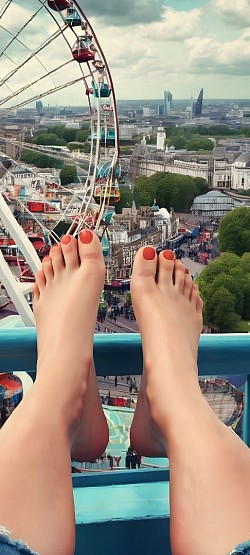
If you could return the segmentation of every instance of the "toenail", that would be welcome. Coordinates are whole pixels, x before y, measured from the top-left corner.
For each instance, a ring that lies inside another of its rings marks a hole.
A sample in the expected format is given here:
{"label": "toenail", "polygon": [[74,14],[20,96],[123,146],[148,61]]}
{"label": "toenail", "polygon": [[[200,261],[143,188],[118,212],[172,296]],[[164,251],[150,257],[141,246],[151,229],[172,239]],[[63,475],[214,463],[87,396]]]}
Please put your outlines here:
{"label": "toenail", "polygon": [[79,235],[80,239],[81,242],[85,244],[89,244],[91,243],[93,239],[93,235],[92,231],[88,230],[82,230]]}
{"label": "toenail", "polygon": [[173,251],[169,250],[165,250],[163,253],[164,258],[168,260],[173,260],[175,256]]}
{"label": "toenail", "polygon": [[143,256],[145,260],[154,260],[156,252],[154,248],[150,247],[145,247],[143,251]]}
{"label": "toenail", "polygon": [[188,274],[189,274],[189,269],[185,268],[185,273]]}
{"label": "toenail", "polygon": [[64,243],[65,245],[70,243],[71,241],[71,236],[69,235],[65,235],[67,236],[63,237],[62,241],[63,245]]}
{"label": "toenail", "polygon": [[43,259],[43,263],[45,261],[46,262],[50,261],[50,259],[51,261],[50,256],[45,256]]}
{"label": "toenail", "polygon": [[55,245],[53,245],[50,250],[50,252],[52,252],[57,249],[59,245],[57,244]]}

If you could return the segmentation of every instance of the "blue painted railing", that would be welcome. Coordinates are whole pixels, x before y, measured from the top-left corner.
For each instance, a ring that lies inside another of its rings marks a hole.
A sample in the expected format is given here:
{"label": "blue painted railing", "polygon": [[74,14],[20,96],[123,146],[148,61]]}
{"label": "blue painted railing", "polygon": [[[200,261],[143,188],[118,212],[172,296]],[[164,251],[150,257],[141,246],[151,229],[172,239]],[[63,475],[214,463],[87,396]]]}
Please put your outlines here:
{"label": "blue painted railing", "polygon": [[[86,552],[92,555],[109,555],[113,553],[125,555],[129,552],[147,555],[171,555],[169,536],[169,518],[170,514],[169,497],[169,472],[165,470],[118,471],[73,476],[73,485],[75,502],[77,538],[75,555],[81,555]],[[250,334],[228,334],[226,335],[202,335],[200,339],[198,360],[200,376],[247,374],[243,429],[243,439],[250,448]],[[140,375],[142,371],[142,354],[140,334],[97,334],[94,340],[94,353],[97,375]],[[36,360],[36,330],[32,328],[19,328],[0,331],[0,372],[23,371],[35,374]]]}
{"label": "blue painted railing", "polygon": [[[245,404],[243,428],[244,432],[243,440],[250,446],[250,334],[231,334],[217,335],[202,335],[199,344],[198,363],[200,376],[213,375],[232,375],[247,374],[247,381],[245,391]],[[94,339],[94,356],[97,375],[101,376],[110,375],[140,375],[142,371],[142,352],[140,334],[97,334]],[[0,331],[0,372],[23,371],[34,373],[36,366],[36,328],[17,328],[16,329]]]}

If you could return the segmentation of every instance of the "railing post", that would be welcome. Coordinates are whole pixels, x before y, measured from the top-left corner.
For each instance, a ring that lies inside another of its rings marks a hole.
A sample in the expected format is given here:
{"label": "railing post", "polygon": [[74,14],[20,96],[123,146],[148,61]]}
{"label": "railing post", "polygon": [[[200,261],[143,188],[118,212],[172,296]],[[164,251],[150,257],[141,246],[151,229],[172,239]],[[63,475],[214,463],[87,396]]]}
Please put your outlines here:
{"label": "railing post", "polygon": [[250,447],[250,374],[248,374],[247,379],[245,386],[245,400],[244,404],[243,423],[243,439],[246,444]]}

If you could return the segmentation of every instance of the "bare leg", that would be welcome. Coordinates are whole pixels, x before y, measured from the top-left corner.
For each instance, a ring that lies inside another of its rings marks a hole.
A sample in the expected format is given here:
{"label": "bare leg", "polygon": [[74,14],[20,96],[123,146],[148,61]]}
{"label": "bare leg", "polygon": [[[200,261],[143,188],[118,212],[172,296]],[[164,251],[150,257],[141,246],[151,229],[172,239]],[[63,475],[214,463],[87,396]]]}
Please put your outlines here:
{"label": "bare leg", "polygon": [[43,263],[43,269],[37,274],[37,282],[34,289],[34,306],[38,335],[38,349],[37,378],[35,384],[0,432],[0,488],[1,494],[0,523],[10,530],[13,538],[18,538],[26,542],[41,555],[72,555],[74,551],[75,533],[75,523],[72,491],[70,454],[73,441],[83,413],[89,378],[89,370],[93,354],[93,336],[99,299],[104,279],[104,264],[99,239],[88,231],[80,235],[78,244],[75,238],[64,239],[55,256],[46,258]]}
{"label": "bare leg", "polygon": [[250,451],[244,443],[218,420],[201,394],[197,377],[197,347],[202,324],[202,304],[198,290],[180,262],[166,259],[161,252],[158,262],[156,254],[146,249],[147,260],[143,257],[144,249],[139,250],[135,260],[131,284],[134,311],[141,331],[146,379],[146,389],[149,417],[162,435],[167,446],[170,463],[171,541],[173,555],[225,555],[231,551],[234,546],[250,538],[250,505],[249,501],[250,481]]}
{"label": "bare leg", "polygon": [[94,361],[92,360],[89,374],[87,390],[85,398],[85,402],[82,416],[75,439],[72,446],[71,456],[73,461],[88,461],[92,462],[103,454],[109,441],[109,430],[106,418],[103,411],[100,399],[97,382]]}

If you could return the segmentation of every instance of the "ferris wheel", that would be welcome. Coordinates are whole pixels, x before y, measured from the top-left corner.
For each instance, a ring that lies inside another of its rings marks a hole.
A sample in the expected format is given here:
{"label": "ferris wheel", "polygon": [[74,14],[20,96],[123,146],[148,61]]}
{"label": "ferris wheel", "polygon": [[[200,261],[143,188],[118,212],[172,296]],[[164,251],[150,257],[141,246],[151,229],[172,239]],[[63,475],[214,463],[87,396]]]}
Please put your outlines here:
{"label": "ferris wheel", "polygon": [[[85,176],[83,182],[76,188],[70,190],[60,185],[48,184],[50,198],[66,191],[68,195],[67,205],[60,214],[50,211],[50,226],[46,221],[36,220],[42,229],[47,232],[54,242],[60,241],[59,222],[65,222],[63,234],[69,233],[77,235],[82,228],[88,227],[96,231],[104,242],[103,250],[107,249],[106,231],[114,211],[113,206],[120,198],[118,179],[121,175],[119,160],[119,133],[117,107],[114,86],[109,66],[96,34],[86,15],[75,0],[36,0],[19,2],[20,0],[1,0],[0,5],[0,121],[7,122],[14,116],[24,118],[27,112],[21,112],[22,108],[26,108],[41,110],[44,102],[48,103],[46,110],[49,115],[52,106],[79,105],[84,104],[83,97],[87,100],[89,130],[88,145],[89,153],[85,157]],[[0,217],[3,224],[14,239],[34,273],[39,269],[41,262],[25,233],[8,209],[2,195],[0,195]],[[82,165],[81,159],[73,159],[68,152],[57,152],[47,147],[36,144],[21,131],[18,137],[3,132],[0,122],[0,144],[11,144],[15,151],[17,160],[24,148],[52,156],[69,164]],[[11,287],[13,297],[14,283],[1,256],[0,263],[1,281]],[[28,204],[20,197],[18,203],[26,213],[32,217]],[[44,192],[36,181],[34,176],[33,185],[43,197]],[[16,294],[16,303],[20,302],[20,290]]]}

